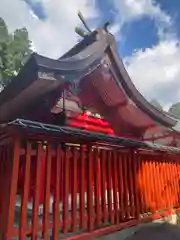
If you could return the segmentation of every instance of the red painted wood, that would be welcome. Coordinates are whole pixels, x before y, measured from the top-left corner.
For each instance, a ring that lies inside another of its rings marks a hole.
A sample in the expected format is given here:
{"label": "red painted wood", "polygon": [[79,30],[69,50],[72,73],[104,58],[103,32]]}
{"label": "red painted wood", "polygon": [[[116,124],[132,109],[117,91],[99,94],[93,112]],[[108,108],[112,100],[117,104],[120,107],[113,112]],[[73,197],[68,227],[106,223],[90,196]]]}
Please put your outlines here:
{"label": "red painted wood", "polygon": [[60,147],[61,146],[57,146],[56,153],[54,172],[55,178],[54,194],[53,211],[53,230],[52,234],[53,236],[53,240],[59,240],[59,231],[60,225],[59,227],[60,214],[60,210],[59,206],[60,200],[60,187],[61,169],[62,151]]}
{"label": "red painted wood", "polygon": [[112,173],[112,153],[113,152],[109,151],[107,153],[106,163],[107,169],[107,194],[108,204],[108,208],[109,222],[110,220],[111,224],[114,224],[113,207],[112,209],[113,205],[112,207],[113,204],[112,199],[112,177],[111,179]]}
{"label": "red painted wood", "polygon": [[172,204],[171,198],[173,194],[172,190],[171,192],[173,181],[175,181],[175,180],[172,176],[172,166],[171,162],[168,161],[167,164],[168,168],[167,171],[168,182],[166,182],[166,190],[165,188],[166,192],[165,191],[166,195],[167,208],[170,208],[171,207],[173,203]]}
{"label": "red painted wood", "polygon": [[[149,175],[150,179],[149,179],[151,187],[153,188],[151,189],[155,189],[156,188],[156,184],[154,180],[156,178],[154,173],[153,170],[153,164],[152,159],[153,158],[149,157],[149,170],[151,174]],[[155,196],[154,191],[151,191],[151,199],[153,200],[151,200],[153,204],[151,204],[150,209],[152,212],[153,213],[155,213],[156,209],[157,209],[155,201],[154,202]]]}
{"label": "red painted wood", "polygon": [[[138,177],[139,185],[141,193],[141,201],[142,209],[142,213],[147,213],[148,211],[146,204],[146,199],[147,193],[148,189],[147,191],[146,176],[146,165],[144,159],[144,157],[140,155],[139,162],[139,173]],[[146,192],[145,193],[144,188],[146,188]]]}
{"label": "red painted wood", "polygon": [[144,174],[144,183],[146,186],[147,192],[146,190],[145,199],[145,212],[148,212],[146,213],[150,212],[150,209],[148,204],[146,203],[152,201],[150,200],[151,198],[151,184],[149,176],[150,176],[149,172],[150,172],[149,166],[149,162],[147,157],[142,159],[144,164],[144,170],[143,168]]}
{"label": "red painted wood", "polygon": [[117,155],[118,153],[114,151],[112,156],[112,184],[113,192],[114,208],[114,220],[115,224],[118,224],[119,222],[119,211],[120,213],[118,206],[118,179],[117,180],[119,172],[118,171],[117,159]]}
{"label": "red painted wood", "polygon": [[136,152],[134,151],[131,156],[132,156],[132,161],[131,159],[132,165],[132,180],[133,184],[134,200],[135,214],[135,218],[138,219],[140,218],[140,207],[139,196],[139,192],[137,180],[136,175],[137,177],[138,167],[138,156]]}
{"label": "red painted wood", "polygon": [[25,166],[23,186],[23,191],[21,197],[22,195],[21,202],[21,209],[20,224],[19,231],[20,239],[23,240],[24,240],[26,236],[27,220],[27,209],[29,190],[30,176],[31,158],[31,143],[28,141],[26,144],[26,151]]}
{"label": "red painted wood", "polygon": [[142,185],[142,172],[141,157],[139,151],[137,151],[137,168],[138,170],[136,178],[137,178],[137,182],[139,191],[139,196],[138,194],[139,201],[140,211],[141,215],[144,211],[144,202],[143,198]]}
{"label": "red painted wood", "polygon": [[70,151],[68,147],[66,147],[65,149],[64,160],[63,158],[64,166],[64,176],[63,183],[64,181],[63,188],[64,186],[63,197],[63,233],[67,234],[69,226],[68,221],[69,209],[68,202],[69,188],[69,177],[70,161]]}
{"label": "red painted wood", "polygon": [[95,149],[94,150],[94,175],[95,173],[94,179],[95,195],[94,193],[95,201],[95,210],[96,218],[95,225],[98,226],[100,225],[101,216],[100,207],[100,198],[101,194],[100,189],[100,176],[99,159],[99,155],[98,157],[99,153],[97,152],[99,152],[97,148]]}
{"label": "red painted wood", "polygon": [[[163,159],[159,162],[160,168],[160,176],[159,180],[162,187],[161,193],[162,197],[163,202],[162,200],[161,203],[162,207],[160,207],[164,210],[169,208],[168,207],[170,204],[169,194],[169,189],[166,188],[167,177],[165,176],[164,165],[164,159],[162,158]],[[167,189],[168,191],[166,191]]]}
{"label": "red painted wood", "polygon": [[159,191],[158,190],[158,187],[155,181],[156,178],[157,180],[156,171],[156,165],[154,160],[152,160],[152,166],[153,172],[152,170],[153,174],[153,179],[154,177],[153,182],[154,182],[153,186],[154,190],[153,195],[155,200],[154,203],[154,210],[156,211],[158,208],[158,202],[156,200],[155,192]]}
{"label": "red painted wood", "polygon": [[[0,187],[1,191],[0,198],[0,220],[2,216],[1,217],[2,213],[2,203],[3,197],[3,193],[2,189],[3,191],[4,179],[5,163],[6,159],[5,150],[4,152],[5,148],[4,146],[0,146]],[[1,225],[0,228],[1,230]]]}
{"label": "red painted wood", "polygon": [[128,181],[129,197],[130,212],[130,216],[134,218],[135,216],[135,211],[134,196],[133,181],[133,165],[132,158],[133,154],[131,150],[127,156],[127,169],[128,175],[127,173]]}
{"label": "red painted wood", "polygon": [[0,146],[0,187],[1,191],[0,198],[0,230],[4,229],[3,228],[3,214],[2,216],[3,210],[3,200],[4,192],[5,188],[4,187],[5,167],[6,157],[5,150],[5,146]]}
{"label": "red painted wood", "polygon": [[40,199],[41,183],[41,163],[43,151],[42,147],[42,143],[39,143],[37,147],[36,164],[35,182],[34,189],[34,194],[33,207],[32,224],[32,240],[36,240],[37,239],[38,221],[39,203]]}
{"label": "red painted wood", "polygon": [[128,165],[127,154],[123,154],[122,157],[122,162],[123,174],[124,190],[123,197],[124,195],[124,206],[125,220],[129,219],[130,215],[130,211],[128,201],[129,203],[129,193],[128,182],[127,171]]}
{"label": "red painted wood", "polygon": [[82,146],[80,149],[80,225],[81,229],[85,229],[86,224],[85,215],[85,183],[84,185],[85,177],[86,177],[85,174],[85,151],[84,153]]}
{"label": "red painted wood", "polygon": [[45,169],[45,195],[44,199],[43,220],[43,236],[44,240],[49,240],[48,226],[49,222],[50,204],[50,199],[51,195],[50,192],[51,174],[51,168],[52,154],[51,145],[52,144],[48,143],[47,152],[47,159]]}
{"label": "red painted wood", "polygon": [[93,207],[93,196],[92,179],[92,173],[93,167],[92,169],[93,161],[92,156],[93,158],[92,152],[92,148],[89,148],[88,151],[88,157],[87,168],[88,166],[87,171],[87,206],[88,222],[88,230],[91,231],[93,230],[93,226],[94,222],[93,213],[94,212]]}
{"label": "red painted wood", "polygon": [[125,207],[124,209],[125,204],[124,199],[125,189],[123,177],[123,165],[122,161],[123,161],[122,157],[122,153],[120,152],[118,152],[117,164],[118,180],[118,191],[119,195],[118,193],[119,201],[118,199],[119,203],[120,214],[119,217],[119,222],[123,221],[125,216]]}
{"label": "red painted wood", "polygon": [[[33,239],[38,239],[37,233],[43,232],[45,239],[49,239],[48,232],[52,230],[54,239],[59,239],[59,231],[62,227],[64,233],[85,229],[88,221],[88,226],[89,236],[95,232],[97,227],[103,229],[106,227],[100,227],[101,222],[107,223],[108,217],[113,227],[117,226],[119,222],[125,221],[129,221],[129,217],[135,217],[140,221],[139,215],[145,213],[150,210],[154,212],[163,208],[167,211],[174,206],[180,205],[178,196],[180,191],[179,182],[179,154],[176,160],[173,155],[167,156],[163,154],[150,154],[144,150],[144,155],[123,149],[121,150],[115,149],[112,145],[110,150],[106,149],[99,150],[95,146],[91,147],[87,150],[86,146],[80,150],[76,147],[72,147],[55,150],[57,144],[48,144],[48,149],[43,150],[40,142],[38,150],[26,151],[26,158],[23,158],[24,150],[21,153],[21,179],[23,180],[18,190],[23,200],[20,228],[14,229],[14,221],[10,220],[7,216],[11,216],[9,209],[9,202],[13,206],[10,196],[15,199],[13,194],[17,192],[17,178],[19,169],[19,165],[13,161],[6,161],[11,158],[7,147],[4,148],[4,153],[0,154],[0,178],[8,183],[5,187],[1,184],[3,193],[2,202],[2,215],[0,215],[0,232],[2,239],[6,239],[6,235],[10,239],[16,236],[21,239],[25,238],[28,233]],[[26,205],[31,196],[33,199],[33,212],[32,225],[26,226]],[[44,211],[43,226],[38,221],[38,208],[42,198],[44,198]],[[49,206],[50,194],[54,196],[53,211],[53,222],[49,217]],[[72,214],[68,209],[68,202],[69,194],[72,194]],[[78,192],[80,195],[80,210],[78,217],[76,204]],[[59,208],[59,203],[62,201],[63,209],[63,220],[60,219]],[[14,173],[16,183],[13,189],[13,183],[11,177]],[[86,212],[84,194],[87,193],[87,210]],[[106,188],[108,193],[107,199],[109,216],[107,213],[106,196]],[[1,161],[2,159],[9,163],[5,168]],[[29,151],[31,156],[28,161],[27,151]],[[16,152],[18,155],[21,151],[16,148]],[[30,165],[33,167],[29,173]],[[130,202],[131,209],[127,206]],[[95,205],[93,207],[93,196]],[[30,184],[30,192],[28,189]],[[126,218],[124,217],[126,210]],[[62,156],[59,159],[58,155]]]}
{"label": "red painted wood", "polygon": [[14,224],[15,210],[16,197],[18,178],[19,165],[20,155],[20,149],[19,140],[15,138],[13,149],[10,148],[9,151],[12,151],[12,158],[9,162],[9,164],[6,164],[6,167],[4,175],[4,182],[6,183],[3,188],[2,213],[1,217],[2,235],[2,239],[11,239],[12,237],[12,233]]}
{"label": "red painted wood", "polygon": [[102,222],[105,223],[107,222],[107,216],[106,199],[106,152],[107,154],[106,150],[101,150],[100,154],[101,170],[101,200],[102,216]]}
{"label": "red painted wood", "polygon": [[176,193],[178,193],[178,196],[180,192],[179,183],[178,185],[179,180],[179,176],[180,176],[176,170],[176,163],[178,163],[178,159],[175,158],[177,157],[174,157],[172,165],[174,166],[172,166],[173,170],[173,180],[174,178],[173,183],[173,192],[174,198],[172,202],[173,202],[173,206],[177,206],[178,204],[177,205],[178,200],[176,199],[175,198]]}
{"label": "red painted wood", "polygon": [[77,189],[78,191],[77,186],[78,182],[76,181],[78,181],[77,174],[77,170],[78,152],[77,150],[74,146],[73,151],[73,155],[72,172],[72,203],[71,201],[72,205],[72,231],[75,232],[77,227]]}

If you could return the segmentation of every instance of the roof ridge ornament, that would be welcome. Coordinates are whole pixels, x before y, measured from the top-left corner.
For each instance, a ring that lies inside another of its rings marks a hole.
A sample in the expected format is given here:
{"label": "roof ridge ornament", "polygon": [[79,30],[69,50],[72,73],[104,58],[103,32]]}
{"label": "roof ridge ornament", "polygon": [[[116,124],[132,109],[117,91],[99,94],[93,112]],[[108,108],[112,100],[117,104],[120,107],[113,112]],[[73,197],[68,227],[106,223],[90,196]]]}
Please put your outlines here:
{"label": "roof ridge ornament", "polygon": [[[82,37],[83,37],[83,38],[91,33],[92,33],[92,31],[88,25],[83,15],[79,9],[78,14],[78,16],[82,23],[86,31],[85,31],[81,28],[76,26],[75,28],[75,32]],[[109,33],[108,28],[110,26],[110,22],[105,22],[105,23],[102,28],[105,32]]]}
{"label": "roof ridge ornament", "polygon": [[81,21],[83,24],[86,30],[90,33],[92,32],[85,20],[84,16],[83,15],[79,9],[78,14],[78,16]]}
{"label": "roof ridge ornament", "polygon": [[83,37],[83,38],[91,33],[92,33],[91,29],[90,29],[85,20],[83,15],[79,9],[78,14],[78,16],[86,30],[85,32],[82,28],[76,26],[75,28],[75,32],[80,36]]}

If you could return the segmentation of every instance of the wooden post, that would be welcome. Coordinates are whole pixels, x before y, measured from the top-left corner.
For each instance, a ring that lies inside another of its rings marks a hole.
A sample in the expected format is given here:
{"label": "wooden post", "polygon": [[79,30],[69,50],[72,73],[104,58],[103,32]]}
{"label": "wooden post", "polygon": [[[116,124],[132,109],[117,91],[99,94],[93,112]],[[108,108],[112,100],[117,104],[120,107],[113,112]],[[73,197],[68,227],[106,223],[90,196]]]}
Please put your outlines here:
{"label": "wooden post", "polygon": [[15,209],[16,199],[17,186],[18,178],[19,165],[20,151],[20,147],[19,140],[17,137],[14,141],[13,148],[9,148],[9,151],[12,151],[12,154],[7,154],[7,156],[10,156],[10,159],[6,159],[7,165],[6,163],[6,168],[4,174],[4,184],[3,189],[1,189],[3,195],[2,196],[2,212],[0,222],[1,230],[1,234],[0,239],[7,240],[12,239],[14,224]]}

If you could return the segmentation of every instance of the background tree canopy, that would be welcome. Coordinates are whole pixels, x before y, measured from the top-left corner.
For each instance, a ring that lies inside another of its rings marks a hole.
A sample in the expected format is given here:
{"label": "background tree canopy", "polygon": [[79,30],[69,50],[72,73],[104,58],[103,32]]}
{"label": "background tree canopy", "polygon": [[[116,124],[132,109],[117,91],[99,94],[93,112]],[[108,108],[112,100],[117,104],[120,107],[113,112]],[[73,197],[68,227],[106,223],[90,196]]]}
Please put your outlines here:
{"label": "background tree canopy", "polygon": [[173,116],[179,119],[180,119],[180,102],[173,104],[169,109],[169,113]]}
{"label": "background tree canopy", "polygon": [[17,74],[32,52],[31,47],[31,42],[29,41],[28,34],[26,28],[18,29],[13,32],[15,33],[9,33],[6,24],[2,18],[0,18],[0,86],[6,86],[11,80],[11,78]]}
{"label": "background tree canopy", "polygon": [[[180,102],[174,104],[169,108],[168,112],[170,115],[175,117],[176,118],[180,119]],[[155,99],[152,99],[150,103],[159,110],[163,110],[163,108],[159,102]]]}

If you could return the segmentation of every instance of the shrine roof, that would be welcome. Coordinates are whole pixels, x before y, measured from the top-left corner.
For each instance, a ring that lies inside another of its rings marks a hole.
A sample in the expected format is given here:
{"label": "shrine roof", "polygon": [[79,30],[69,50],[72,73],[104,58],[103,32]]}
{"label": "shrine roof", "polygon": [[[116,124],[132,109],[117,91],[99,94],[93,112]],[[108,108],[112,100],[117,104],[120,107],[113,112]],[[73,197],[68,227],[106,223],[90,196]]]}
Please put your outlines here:
{"label": "shrine roof", "polygon": [[[105,30],[100,28],[84,37],[82,41],[77,44],[60,58],[56,60],[34,53],[27,62],[16,77],[11,82],[0,94],[0,123],[8,122],[23,116],[25,110],[33,103],[36,108],[37,102],[41,102],[42,98],[50,100],[48,111],[53,107],[62,94],[65,85],[74,82],[79,84],[83,92],[80,97],[82,102],[87,102],[100,111],[104,111],[105,118],[112,123],[112,128],[117,128],[121,126],[120,130],[129,131],[133,131],[140,136],[149,128],[157,126],[178,131],[178,120],[170,116],[166,113],[157,109],[146,100],[136,88],[130,78],[117,51],[114,36]],[[116,106],[116,117],[110,113]],[[95,98],[100,99],[98,103],[91,101]],[[89,94],[89,100],[86,99]],[[91,85],[92,89],[88,90]],[[117,119],[116,123],[113,119]],[[104,110],[106,105],[106,112]]]}

